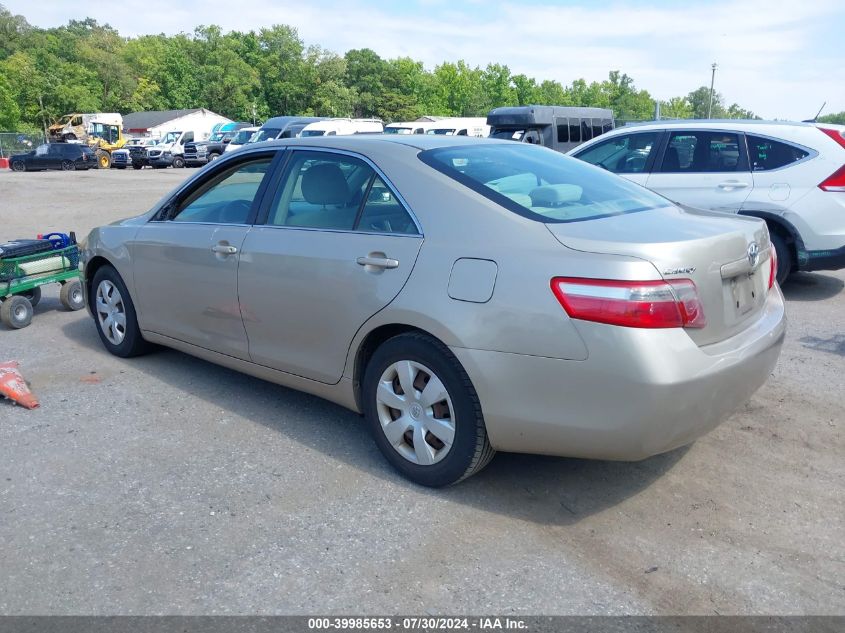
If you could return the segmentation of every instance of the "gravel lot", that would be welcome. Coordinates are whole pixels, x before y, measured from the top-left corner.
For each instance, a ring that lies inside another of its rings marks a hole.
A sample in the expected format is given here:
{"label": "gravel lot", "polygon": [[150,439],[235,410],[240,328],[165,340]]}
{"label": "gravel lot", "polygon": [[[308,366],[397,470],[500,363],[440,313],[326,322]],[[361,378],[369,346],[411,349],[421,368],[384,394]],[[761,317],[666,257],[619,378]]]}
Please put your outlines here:
{"label": "gravel lot", "polygon": [[[785,287],[790,323],[784,352],[770,380],[742,410],[694,445],[639,463],[614,463],[500,454],[483,473],[451,489],[432,491],[407,483],[386,466],[358,416],[329,403],[167,350],[126,362],[106,354],[86,312],[62,312],[56,288],[47,290],[30,328],[12,332],[0,326],[0,361],[17,359],[43,406],[31,412],[0,401],[0,614],[398,613],[649,614],[845,614],[845,459],[843,395],[845,388],[845,272],[795,275]],[[193,171],[0,173],[0,240],[56,230],[76,230],[81,237],[93,226],[141,212]]]}

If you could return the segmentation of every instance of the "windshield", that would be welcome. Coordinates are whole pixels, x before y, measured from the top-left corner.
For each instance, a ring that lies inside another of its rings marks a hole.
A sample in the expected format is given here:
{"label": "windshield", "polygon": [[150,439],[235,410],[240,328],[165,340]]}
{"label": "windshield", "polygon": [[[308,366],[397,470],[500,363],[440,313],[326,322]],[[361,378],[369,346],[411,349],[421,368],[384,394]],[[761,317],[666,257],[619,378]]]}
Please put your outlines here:
{"label": "windshield", "polygon": [[557,223],[589,220],[665,207],[670,204],[667,200],[639,186],[577,160],[548,149],[528,144],[474,144],[469,146],[447,147],[424,151],[419,156],[423,162],[506,208],[525,217],[546,223]]}
{"label": "windshield", "polygon": [[390,126],[384,128],[384,134],[412,134],[412,127],[388,127]]}
{"label": "windshield", "polygon": [[280,129],[270,128],[265,128],[267,129],[262,129],[257,132],[250,142],[258,142],[275,139],[281,131]]}
{"label": "windshield", "polygon": [[311,137],[322,136],[327,133],[323,130],[304,130],[300,133],[302,137]]}
{"label": "windshield", "polygon": [[440,128],[436,129],[431,129],[426,132],[427,134],[444,135],[454,135],[456,130],[455,128]]}
{"label": "windshield", "polygon": [[225,136],[225,134],[221,132],[217,132],[212,135],[211,136],[208,140],[211,142],[218,142],[223,140]]}
{"label": "windshield", "polygon": [[516,130],[510,129],[498,129],[490,135],[490,138],[495,138],[500,139],[521,141],[525,134],[525,130],[521,129]]}
{"label": "windshield", "polygon": [[253,130],[241,130],[233,137],[230,143],[234,145],[246,144],[250,137],[257,133]]}
{"label": "windshield", "polygon": [[181,136],[182,132],[180,131],[174,131],[168,133],[162,138],[160,142],[164,144],[176,142],[179,137]]}

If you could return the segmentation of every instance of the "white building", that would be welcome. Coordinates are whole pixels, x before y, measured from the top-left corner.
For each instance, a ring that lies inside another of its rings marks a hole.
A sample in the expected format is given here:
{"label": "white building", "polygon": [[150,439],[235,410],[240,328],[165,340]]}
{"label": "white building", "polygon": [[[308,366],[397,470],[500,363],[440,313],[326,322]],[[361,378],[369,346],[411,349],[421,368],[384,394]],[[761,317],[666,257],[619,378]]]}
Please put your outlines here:
{"label": "white building", "polygon": [[175,131],[196,130],[202,138],[196,138],[197,141],[206,139],[215,125],[232,122],[231,120],[206,109],[195,109],[139,112],[127,114],[123,118],[123,131],[126,136],[160,138],[169,132]]}

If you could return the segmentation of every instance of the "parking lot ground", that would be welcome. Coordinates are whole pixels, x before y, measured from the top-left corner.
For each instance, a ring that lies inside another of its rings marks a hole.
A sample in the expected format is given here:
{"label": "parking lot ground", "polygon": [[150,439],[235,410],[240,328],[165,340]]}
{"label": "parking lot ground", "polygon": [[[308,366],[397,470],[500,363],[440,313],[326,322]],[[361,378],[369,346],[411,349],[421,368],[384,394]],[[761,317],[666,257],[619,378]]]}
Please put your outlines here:
{"label": "parking lot ground", "polygon": [[[0,361],[16,359],[42,406],[33,412],[0,401],[0,614],[400,613],[637,614],[845,614],[845,397],[845,272],[796,275],[785,286],[790,326],[782,355],[769,381],[743,409],[694,445],[635,464],[500,454],[482,474],[447,490],[428,490],[406,482],[386,465],[357,415],[329,403],[168,350],[126,361],[106,354],[86,312],[62,312],[56,288],[46,292],[30,327],[15,332],[0,327]],[[0,173],[0,240],[71,228],[83,236],[92,226],[141,212],[193,171],[192,170],[24,174]]]}

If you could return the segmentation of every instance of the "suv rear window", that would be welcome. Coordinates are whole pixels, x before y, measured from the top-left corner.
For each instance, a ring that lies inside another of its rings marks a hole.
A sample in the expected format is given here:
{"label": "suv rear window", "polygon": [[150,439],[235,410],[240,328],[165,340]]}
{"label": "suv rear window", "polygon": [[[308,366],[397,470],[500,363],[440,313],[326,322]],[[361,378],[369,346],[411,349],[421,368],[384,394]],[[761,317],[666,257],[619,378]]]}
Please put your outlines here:
{"label": "suv rear window", "polygon": [[746,136],[748,145],[749,159],[752,171],[773,170],[801,160],[808,156],[809,152],[786,143],[747,134]]}
{"label": "suv rear window", "polygon": [[546,148],[528,144],[494,143],[480,143],[467,145],[439,148],[421,152],[419,156],[423,162],[500,205],[522,216],[545,223],[562,223],[596,219],[668,206],[667,200],[639,186],[580,161]]}

